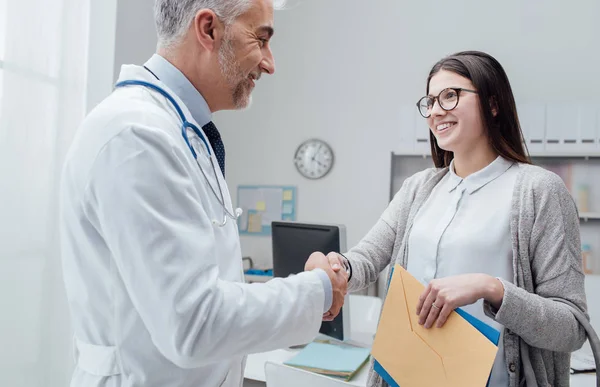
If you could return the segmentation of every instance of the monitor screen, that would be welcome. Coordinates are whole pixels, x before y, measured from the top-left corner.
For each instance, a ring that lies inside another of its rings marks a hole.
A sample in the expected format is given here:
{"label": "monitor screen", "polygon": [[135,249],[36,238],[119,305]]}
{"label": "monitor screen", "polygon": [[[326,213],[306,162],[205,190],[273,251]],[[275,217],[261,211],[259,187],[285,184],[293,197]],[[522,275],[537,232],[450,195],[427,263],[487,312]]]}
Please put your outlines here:
{"label": "monitor screen", "polygon": [[[296,274],[304,271],[304,265],[312,253],[318,251],[326,255],[330,252],[341,252],[345,247],[345,236],[340,226],[330,225],[306,224],[291,222],[272,222],[273,277],[287,277],[291,274]],[[344,341],[344,318],[343,320],[345,306],[338,316],[332,322],[323,322],[320,329],[320,333]]]}

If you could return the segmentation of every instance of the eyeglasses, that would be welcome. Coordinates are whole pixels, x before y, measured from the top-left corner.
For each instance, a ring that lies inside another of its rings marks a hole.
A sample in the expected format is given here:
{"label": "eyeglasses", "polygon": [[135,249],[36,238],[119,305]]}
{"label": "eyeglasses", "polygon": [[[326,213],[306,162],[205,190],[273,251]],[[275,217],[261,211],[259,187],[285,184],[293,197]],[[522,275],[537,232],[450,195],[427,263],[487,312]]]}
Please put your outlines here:
{"label": "eyeglasses", "polygon": [[443,110],[448,111],[453,110],[458,104],[459,100],[459,96],[462,91],[474,93],[477,93],[477,91],[468,89],[460,88],[447,88],[442,90],[437,97],[429,96],[425,96],[420,99],[416,104],[419,111],[421,115],[425,118],[429,118],[434,105],[436,100],[437,100],[440,106]]}

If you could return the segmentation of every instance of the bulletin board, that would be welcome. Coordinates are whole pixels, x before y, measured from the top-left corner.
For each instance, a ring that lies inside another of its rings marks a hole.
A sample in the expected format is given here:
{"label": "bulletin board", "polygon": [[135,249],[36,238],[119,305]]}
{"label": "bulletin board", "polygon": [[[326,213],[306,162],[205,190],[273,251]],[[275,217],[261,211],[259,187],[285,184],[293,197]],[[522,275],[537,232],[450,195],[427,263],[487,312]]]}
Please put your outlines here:
{"label": "bulletin board", "polygon": [[244,211],[238,219],[238,226],[240,235],[267,236],[271,236],[271,221],[296,221],[296,210],[297,188],[293,186],[247,186],[240,185],[237,192],[238,205],[236,205]]}

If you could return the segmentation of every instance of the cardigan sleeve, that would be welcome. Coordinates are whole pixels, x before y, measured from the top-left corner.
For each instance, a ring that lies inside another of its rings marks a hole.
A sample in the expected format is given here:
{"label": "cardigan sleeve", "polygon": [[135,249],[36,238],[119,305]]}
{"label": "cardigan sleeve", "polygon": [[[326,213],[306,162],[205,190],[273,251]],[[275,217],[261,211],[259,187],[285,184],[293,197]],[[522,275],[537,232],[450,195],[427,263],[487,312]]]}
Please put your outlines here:
{"label": "cardigan sleeve", "polygon": [[523,288],[502,279],[505,290],[504,298],[500,309],[496,311],[486,302],[484,307],[486,314],[518,335],[530,346],[553,351],[568,352],[579,349],[586,340],[586,331],[566,305],[549,298],[560,298],[570,301],[583,312],[588,319],[582,265],[578,213],[572,197],[561,179],[556,174],[546,171],[539,171],[521,183],[524,187],[518,191],[518,213],[514,218],[518,228],[518,241],[517,258],[522,262],[520,275],[524,283]]}
{"label": "cardigan sleeve", "polygon": [[376,223],[359,243],[345,254],[352,267],[352,277],[348,285],[348,291],[354,291],[363,289],[377,280],[379,275],[387,266],[391,262],[394,251],[394,247],[404,236],[405,228],[411,207],[420,188],[436,173],[435,169],[431,168],[415,174],[403,182],[402,186]]}

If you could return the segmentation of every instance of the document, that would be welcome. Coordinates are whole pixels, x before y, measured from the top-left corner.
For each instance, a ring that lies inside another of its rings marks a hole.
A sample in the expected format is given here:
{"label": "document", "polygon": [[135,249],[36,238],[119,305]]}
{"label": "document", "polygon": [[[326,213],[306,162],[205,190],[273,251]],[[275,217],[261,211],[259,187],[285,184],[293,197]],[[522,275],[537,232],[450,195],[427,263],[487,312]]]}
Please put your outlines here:
{"label": "document", "polygon": [[489,377],[497,352],[497,342],[500,333],[464,311],[452,313],[443,327],[426,329],[418,323],[416,308],[419,296],[426,289],[417,279],[400,266],[396,264],[372,349],[372,355],[375,361],[375,369],[390,386],[412,387],[431,386],[460,387],[485,387]]}
{"label": "document", "polygon": [[284,363],[284,364],[324,375],[340,378],[349,381],[369,359],[370,352],[369,348],[355,347],[349,345],[313,342],[309,344],[293,358]]}

